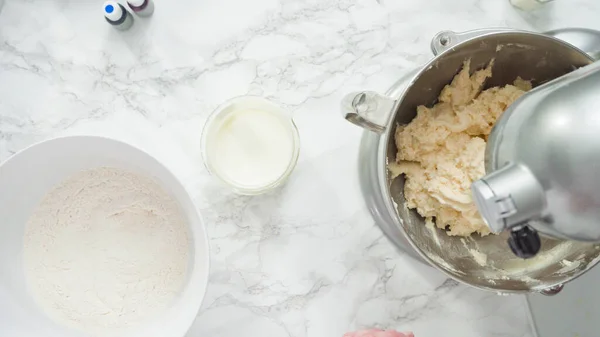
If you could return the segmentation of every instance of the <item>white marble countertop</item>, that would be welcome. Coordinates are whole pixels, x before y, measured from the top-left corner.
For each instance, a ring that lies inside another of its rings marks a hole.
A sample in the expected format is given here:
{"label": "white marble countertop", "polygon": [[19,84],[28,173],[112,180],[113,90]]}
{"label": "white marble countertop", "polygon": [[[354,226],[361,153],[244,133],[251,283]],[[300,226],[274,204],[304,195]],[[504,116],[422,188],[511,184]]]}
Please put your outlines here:
{"label": "white marble countertop", "polygon": [[[148,20],[137,19],[132,30],[120,34],[103,20],[100,0],[7,0],[0,17],[0,161],[37,141],[64,134],[99,134],[126,140],[151,152],[168,165],[190,189],[206,220],[212,248],[212,272],[205,303],[188,336],[340,337],[346,331],[363,327],[381,327],[415,331],[417,337],[533,336],[522,296],[501,297],[463,286],[395,251],[372,221],[360,196],[356,164],[360,130],[340,118],[337,105],[344,94],[357,89],[385,90],[398,76],[430,59],[429,40],[437,31],[502,26],[539,30],[575,26],[600,29],[600,2],[593,0],[559,0],[531,16],[517,12],[504,0],[156,0],[156,14]],[[243,94],[263,95],[286,106],[293,113],[302,139],[301,159],[288,184],[275,194],[258,197],[236,196],[213,180],[203,168],[199,145],[200,130],[209,113],[223,100]]]}

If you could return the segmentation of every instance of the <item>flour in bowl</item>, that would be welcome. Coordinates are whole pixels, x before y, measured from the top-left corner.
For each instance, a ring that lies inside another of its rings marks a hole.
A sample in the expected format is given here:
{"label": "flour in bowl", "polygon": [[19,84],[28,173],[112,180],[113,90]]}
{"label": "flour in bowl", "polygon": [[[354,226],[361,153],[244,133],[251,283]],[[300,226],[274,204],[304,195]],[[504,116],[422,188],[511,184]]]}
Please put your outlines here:
{"label": "flour in bowl", "polygon": [[98,168],[77,173],[51,189],[31,215],[26,225],[24,239],[24,268],[29,288],[38,305],[56,322],[85,332],[94,336],[113,334],[136,325],[159,314],[171,305],[186,283],[191,251],[190,236],[187,222],[177,202],[152,179],[128,171],[111,168]]}

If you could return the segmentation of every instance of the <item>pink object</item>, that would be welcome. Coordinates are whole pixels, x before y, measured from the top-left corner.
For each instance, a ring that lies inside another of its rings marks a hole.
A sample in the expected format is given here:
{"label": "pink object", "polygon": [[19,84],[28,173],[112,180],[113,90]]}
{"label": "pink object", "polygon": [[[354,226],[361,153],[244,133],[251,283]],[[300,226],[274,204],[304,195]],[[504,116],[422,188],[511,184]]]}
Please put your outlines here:
{"label": "pink object", "polygon": [[364,330],[353,332],[346,333],[343,337],[414,337],[413,333],[401,333],[396,331],[390,330],[384,330],[370,329],[368,330]]}

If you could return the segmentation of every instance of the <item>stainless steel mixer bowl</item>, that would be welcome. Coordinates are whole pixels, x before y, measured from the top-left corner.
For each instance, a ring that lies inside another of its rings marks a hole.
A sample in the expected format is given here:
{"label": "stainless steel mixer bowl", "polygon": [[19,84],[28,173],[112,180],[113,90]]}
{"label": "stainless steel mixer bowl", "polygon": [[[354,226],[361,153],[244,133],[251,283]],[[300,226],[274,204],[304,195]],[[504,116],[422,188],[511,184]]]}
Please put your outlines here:
{"label": "stainless steel mixer bowl", "polygon": [[397,151],[394,140],[395,125],[408,123],[415,117],[417,105],[434,105],[441,90],[460,70],[465,60],[471,59],[471,72],[484,67],[494,58],[493,75],[486,83],[486,87],[501,86],[512,83],[517,76],[532,81],[535,86],[563,75],[577,68],[593,62],[592,58],[582,51],[558,39],[538,33],[509,30],[485,30],[459,34],[446,31],[437,35],[432,42],[432,50],[440,53],[414,77],[401,97],[389,98],[370,92],[359,93],[348,96],[343,105],[347,119],[368,129],[381,133],[385,153],[378,158],[381,163],[378,167],[385,183],[381,190],[387,210],[400,228],[410,245],[428,262],[457,280],[478,288],[500,292],[514,293],[537,291],[551,293],[567,282],[582,274],[599,261],[600,245],[543,238],[542,251],[534,258],[525,260],[515,257],[508,247],[506,235],[491,235],[484,237],[475,234],[466,238],[448,236],[442,229],[425,227],[423,218],[405,206],[403,175],[392,180],[386,167],[388,162],[394,162]]}

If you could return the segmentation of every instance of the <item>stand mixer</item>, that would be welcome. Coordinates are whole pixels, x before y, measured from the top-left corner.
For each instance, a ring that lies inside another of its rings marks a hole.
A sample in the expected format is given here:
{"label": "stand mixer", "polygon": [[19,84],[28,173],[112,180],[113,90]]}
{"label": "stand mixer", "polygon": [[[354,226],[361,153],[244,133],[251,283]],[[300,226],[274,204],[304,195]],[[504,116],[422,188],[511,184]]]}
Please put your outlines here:
{"label": "stand mixer", "polygon": [[541,249],[540,234],[563,239],[592,242],[600,242],[600,104],[600,62],[595,62],[542,85],[524,95],[507,109],[495,125],[487,142],[485,163],[487,175],[472,184],[473,197],[480,212],[492,232],[510,231],[508,244],[514,254],[522,258],[534,257]]}

